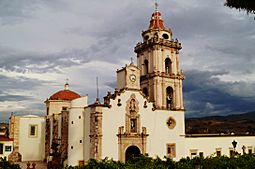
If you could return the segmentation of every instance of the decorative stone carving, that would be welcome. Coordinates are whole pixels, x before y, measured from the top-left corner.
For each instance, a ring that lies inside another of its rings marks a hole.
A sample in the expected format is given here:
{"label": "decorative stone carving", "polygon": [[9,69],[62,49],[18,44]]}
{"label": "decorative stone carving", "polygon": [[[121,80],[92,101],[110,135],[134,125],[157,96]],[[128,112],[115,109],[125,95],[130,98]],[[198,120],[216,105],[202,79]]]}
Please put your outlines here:
{"label": "decorative stone carving", "polygon": [[173,117],[169,117],[167,121],[166,122],[167,125],[169,129],[173,129],[176,125],[176,122]]}
{"label": "decorative stone carving", "polygon": [[90,115],[90,127],[91,125],[90,132],[90,158],[96,159],[99,160],[101,159],[102,147],[102,112],[101,107],[94,107]]}
{"label": "decorative stone carving", "polygon": [[132,94],[129,99],[128,99],[126,103],[127,103],[126,106],[126,110],[127,114],[130,114],[134,115],[138,113],[139,112],[139,108],[138,104],[139,104],[138,100],[135,98],[135,94]]}
{"label": "decorative stone carving", "polygon": [[22,155],[20,153],[15,150],[8,156],[8,161],[13,162],[21,162],[22,158]]}
{"label": "decorative stone carving", "polygon": [[135,94],[131,94],[130,98],[127,100],[126,105],[126,110],[125,127],[123,126],[119,127],[118,134],[117,133],[118,138],[119,150],[119,160],[123,162],[125,162],[125,154],[128,147],[132,146],[136,146],[140,150],[141,154],[145,154],[146,152],[147,135],[148,136],[145,126],[141,128],[139,110],[139,103],[135,96]]}

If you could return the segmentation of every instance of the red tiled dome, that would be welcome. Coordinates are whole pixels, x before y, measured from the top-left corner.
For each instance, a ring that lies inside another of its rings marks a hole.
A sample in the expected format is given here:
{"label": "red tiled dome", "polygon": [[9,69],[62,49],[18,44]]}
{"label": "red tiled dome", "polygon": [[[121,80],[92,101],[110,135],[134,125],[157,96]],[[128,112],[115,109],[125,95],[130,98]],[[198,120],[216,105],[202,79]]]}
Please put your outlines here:
{"label": "red tiled dome", "polygon": [[155,11],[152,15],[150,22],[149,29],[155,30],[156,29],[162,29],[164,30],[165,28],[163,19],[161,17],[161,13],[159,11]]}
{"label": "red tiled dome", "polygon": [[51,96],[50,97],[49,99],[52,100],[73,100],[81,97],[80,95],[68,89],[68,86],[70,85],[66,84],[65,85],[65,89],[57,92]]}

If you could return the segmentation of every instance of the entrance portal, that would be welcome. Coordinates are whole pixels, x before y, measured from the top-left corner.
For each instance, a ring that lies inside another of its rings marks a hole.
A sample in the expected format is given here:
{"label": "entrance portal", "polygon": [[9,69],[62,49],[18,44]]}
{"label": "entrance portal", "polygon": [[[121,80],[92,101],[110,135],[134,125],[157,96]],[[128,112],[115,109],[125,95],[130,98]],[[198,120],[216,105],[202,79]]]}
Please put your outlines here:
{"label": "entrance portal", "polygon": [[135,146],[131,146],[127,148],[125,155],[125,160],[126,162],[134,157],[139,157],[139,156],[141,153],[139,148]]}

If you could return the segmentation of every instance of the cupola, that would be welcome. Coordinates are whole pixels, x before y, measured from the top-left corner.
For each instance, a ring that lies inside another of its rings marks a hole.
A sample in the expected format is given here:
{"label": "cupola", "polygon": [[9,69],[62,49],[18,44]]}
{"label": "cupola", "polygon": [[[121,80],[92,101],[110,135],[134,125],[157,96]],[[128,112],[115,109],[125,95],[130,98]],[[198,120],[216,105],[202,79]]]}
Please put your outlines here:
{"label": "cupola", "polygon": [[64,90],[61,90],[55,93],[51,96],[50,97],[49,99],[52,100],[73,100],[81,97],[80,95],[73,91],[69,90],[69,85],[67,82],[64,86]]}

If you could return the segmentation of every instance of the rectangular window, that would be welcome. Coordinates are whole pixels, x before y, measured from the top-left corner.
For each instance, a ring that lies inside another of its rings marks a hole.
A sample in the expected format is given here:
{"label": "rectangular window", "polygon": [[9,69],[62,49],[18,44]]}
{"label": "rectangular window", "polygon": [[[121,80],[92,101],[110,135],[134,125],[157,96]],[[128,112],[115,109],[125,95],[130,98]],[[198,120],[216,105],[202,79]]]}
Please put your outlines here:
{"label": "rectangular window", "polygon": [[248,150],[248,154],[252,154],[253,150],[252,152],[253,147],[252,146],[248,146],[247,148]]}
{"label": "rectangular window", "polygon": [[216,155],[217,157],[221,157],[221,152],[222,148],[216,148]]}
{"label": "rectangular window", "polygon": [[29,134],[30,137],[36,137],[37,135],[37,125],[30,125]]}
{"label": "rectangular window", "polygon": [[204,157],[203,152],[199,152],[199,156],[200,158]]}
{"label": "rectangular window", "polygon": [[172,159],[173,158],[177,157],[176,156],[176,144],[174,143],[170,144],[167,144],[167,156]]}
{"label": "rectangular window", "polygon": [[230,150],[229,152],[230,156],[234,156],[234,150]]}
{"label": "rectangular window", "polygon": [[0,143],[0,154],[3,154],[3,144]]}
{"label": "rectangular window", "polygon": [[196,155],[197,157],[197,153],[196,152],[192,152],[191,155],[191,159],[195,157]]}
{"label": "rectangular window", "polygon": [[65,111],[67,110],[67,107],[62,107],[62,110]]}
{"label": "rectangular window", "polygon": [[137,119],[130,119],[130,126],[131,132],[137,132]]}
{"label": "rectangular window", "polygon": [[12,146],[5,146],[5,152],[11,152],[12,150]]}
{"label": "rectangular window", "polygon": [[216,151],[216,156],[219,157],[221,157],[221,151],[219,150]]}
{"label": "rectangular window", "polygon": [[190,151],[190,155],[191,159],[197,156],[198,154],[197,155],[198,151],[197,149],[191,149]]}

